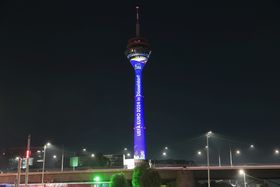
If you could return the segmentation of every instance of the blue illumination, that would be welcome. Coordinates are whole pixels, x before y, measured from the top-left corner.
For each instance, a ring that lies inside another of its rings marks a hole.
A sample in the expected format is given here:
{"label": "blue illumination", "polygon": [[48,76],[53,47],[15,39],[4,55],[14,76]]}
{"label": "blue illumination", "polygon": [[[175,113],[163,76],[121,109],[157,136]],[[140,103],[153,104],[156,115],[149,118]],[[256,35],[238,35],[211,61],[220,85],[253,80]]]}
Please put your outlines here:
{"label": "blue illumination", "polygon": [[130,60],[131,63],[134,68],[135,72],[135,98],[134,119],[134,159],[145,159],[146,157],[146,151],[145,136],[144,115],[144,110],[143,103],[144,103],[142,91],[142,71],[147,61],[147,58],[139,58],[135,59],[135,58]]}

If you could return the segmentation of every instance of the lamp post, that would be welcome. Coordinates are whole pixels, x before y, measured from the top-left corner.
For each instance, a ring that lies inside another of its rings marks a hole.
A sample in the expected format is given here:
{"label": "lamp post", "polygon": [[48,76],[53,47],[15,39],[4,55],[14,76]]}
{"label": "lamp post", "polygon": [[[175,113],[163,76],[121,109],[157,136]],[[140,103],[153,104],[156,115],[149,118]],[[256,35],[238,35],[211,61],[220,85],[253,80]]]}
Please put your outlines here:
{"label": "lamp post", "polygon": [[210,175],[209,160],[209,139],[212,134],[212,131],[208,131],[210,132],[207,132],[206,137],[206,142],[207,146],[206,144],[207,148],[207,173],[208,183],[208,187],[210,187]]}
{"label": "lamp post", "polygon": [[20,180],[21,172],[22,158],[20,157],[17,158],[18,162],[18,167],[17,176],[16,187],[19,187],[20,186],[20,182],[21,178]]}
{"label": "lamp post", "polygon": [[221,167],[221,158],[220,153],[219,151],[218,159],[219,167]]}
{"label": "lamp post", "polygon": [[240,171],[239,169],[239,174],[242,175],[243,175],[243,177],[244,187],[246,187],[246,174],[244,170],[242,168]]}
{"label": "lamp post", "polygon": [[43,160],[42,172],[42,176],[41,181],[42,185],[44,185],[44,177],[45,165],[46,155],[46,151],[47,147],[51,145],[49,142],[48,143],[44,145],[44,149]]}
{"label": "lamp post", "polygon": [[64,168],[64,145],[62,149],[61,162],[61,172],[63,172]]}

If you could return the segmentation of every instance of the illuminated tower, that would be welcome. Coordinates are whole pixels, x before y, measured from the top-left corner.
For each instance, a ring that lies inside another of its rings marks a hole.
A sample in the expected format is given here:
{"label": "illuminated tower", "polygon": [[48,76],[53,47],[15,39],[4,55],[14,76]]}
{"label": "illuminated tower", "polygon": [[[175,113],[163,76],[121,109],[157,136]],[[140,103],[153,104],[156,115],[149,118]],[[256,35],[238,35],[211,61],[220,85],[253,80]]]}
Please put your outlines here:
{"label": "illuminated tower", "polygon": [[140,160],[146,158],[146,150],[145,137],[144,114],[144,97],[142,91],[142,71],[144,67],[148,60],[151,53],[150,46],[148,42],[144,37],[140,37],[140,31],[139,14],[138,10],[139,8],[137,5],[136,10],[136,36],[130,39],[129,39],[126,51],[125,52],[126,55],[134,69],[135,73],[135,95],[134,100],[135,98],[134,109],[134,159]]}

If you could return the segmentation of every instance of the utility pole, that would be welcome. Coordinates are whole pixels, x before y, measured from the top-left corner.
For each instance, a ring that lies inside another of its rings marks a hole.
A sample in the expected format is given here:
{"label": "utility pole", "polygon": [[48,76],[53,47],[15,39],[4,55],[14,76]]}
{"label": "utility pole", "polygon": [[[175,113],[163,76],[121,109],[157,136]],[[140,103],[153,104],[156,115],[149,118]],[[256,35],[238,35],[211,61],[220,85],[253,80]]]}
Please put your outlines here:
{"label": "utility pole", "polygon": [[28,138],[27,146],[26,155],[26,166],[25,181],[25,187],[28,187],[28,181],[29,167],[29,162],[30,152],[30,148],[31,136],[29,133]]}
{"label": "utility pole", "polygon": [[211,183],[209,182],[211,182],[210,177],[210,170],[209,155],[209,138],[211,137],[212,133],[212,131],[208,131],[210,132],[207,132],[206,137],[206,142],[207,146],[206,144],[207,148],[207,175],[208,187],[211,187]]}
{"label": "utility pole", "polygon": [[221,158],[220,153],[219,151],[219,155],[218,159],[219,163],[219,167],[221,167]]}
{"label": "utility pole", "polygon": [[61,172],[63,172],[64,168],[64,145],[62,149],[61,163]]}
{"label": "utility pole", "polygon": [[16,187],[19,187],[20,185],[20,178],[21,172],[22,158],[20,157],[18,157],[18,167],[17,176]]}
{"label": "utility pole", "polygon": [[233,166],[232,153],[231,147],[229,147],[230,149],[230,156],[229,154],[230,158],[230,166]]}

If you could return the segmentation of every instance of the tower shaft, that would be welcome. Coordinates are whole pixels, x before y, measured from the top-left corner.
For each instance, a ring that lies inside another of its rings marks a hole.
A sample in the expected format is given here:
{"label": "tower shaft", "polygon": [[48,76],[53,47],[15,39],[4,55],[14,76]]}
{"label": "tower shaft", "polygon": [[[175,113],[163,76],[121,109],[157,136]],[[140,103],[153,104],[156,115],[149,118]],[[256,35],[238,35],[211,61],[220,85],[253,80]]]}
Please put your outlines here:
{"label": "tower shaft", "polygon": [[139,160],[140,161],[146,159],[146,151],[145,136],[144,113],[144,99],[142,91],[142,71],[145,65],[148,61],[149,57],[151,53],[150,46],[148,42],[144,37],[140,37],[140,31],[139,14],[138,10],[139,8],[137,5],[136,10],[136,37],[129,39],[125,53],[130,62],[134,69],[135,73],[135,94],[134,101],[135,99],[134,108],[134,157],[135,161]]}
{"label": "tower shaft", "polygon": [[[144,99],[142,91],[142,67],[144,67],[140,64],[135,64],[135,94],[134,113],[134,159],[145,159],[146,157],[145,134],[144,117]],[[136,69],[137,67],[141,67],[141,69]]]}

